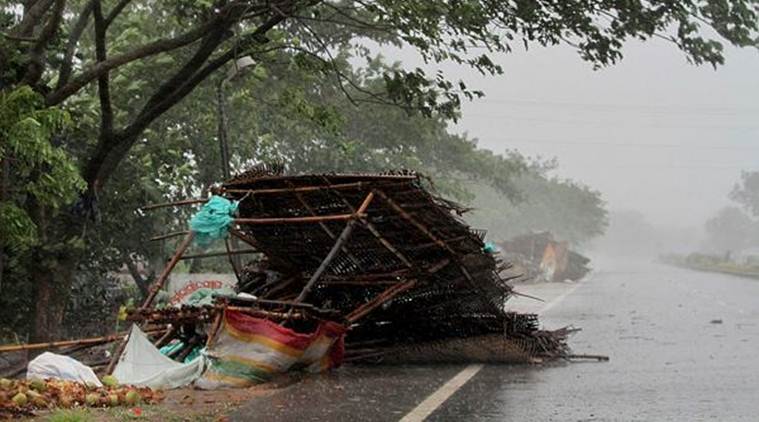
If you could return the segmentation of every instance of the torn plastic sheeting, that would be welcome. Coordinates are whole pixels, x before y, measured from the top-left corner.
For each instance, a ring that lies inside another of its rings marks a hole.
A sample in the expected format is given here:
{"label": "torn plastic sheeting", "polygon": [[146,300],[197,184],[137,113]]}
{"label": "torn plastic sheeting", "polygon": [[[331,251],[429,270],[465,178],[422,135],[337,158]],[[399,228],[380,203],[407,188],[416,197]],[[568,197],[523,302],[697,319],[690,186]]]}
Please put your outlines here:
{"label": "torn plastic sheeting", "polygon": [[321,322],[313,333],[307,334],[298,333],[266,319],[256,318],[237,311],[225,311],[224,324],[211,348],[207,351],[209,366],[203,377],[195,383],[196,387],[203,389],[212,389],[228,387],[245,387],[270,380],[273,375],[297,368],[304,368],[310,372],[319,372],[339,366],[342,362],[344,347],[343,339],[346,328],[338,323],[327,321]]}
{"label": "torn plastic sheeting", "polygon": [[27,373],[27,379],[57,379],[78,382],[99,387],[103,386],[91,368],[75,359],[70,357],[49,352],[45,352],[35,358],[28,364]]}
{"label": "torn plastic sheeting", "polygon": [[113,373],[119,383],[124,384],[149,387],[155,389],[171,389],[188,385],[201,376],[205,366],[205,358],[201,356],[189,363],[179,363],[165,356],[153,345],[145,334],[137,325],[133,325],[131,331],[128,342]]}

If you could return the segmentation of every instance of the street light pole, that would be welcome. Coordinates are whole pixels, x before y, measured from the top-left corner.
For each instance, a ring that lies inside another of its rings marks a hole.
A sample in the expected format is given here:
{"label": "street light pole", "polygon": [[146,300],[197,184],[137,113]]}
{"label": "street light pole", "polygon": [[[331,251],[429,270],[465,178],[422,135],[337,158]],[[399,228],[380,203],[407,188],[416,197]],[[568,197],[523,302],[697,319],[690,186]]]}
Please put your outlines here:
{"label": "street light pole", "polygon": [[[226,108],[226,97],[224,91],[228,82],[242,74],[244,69],[256,63],[253,60],[249,55],[236,60],[225,78],[221,79],[217,86],[217,93],[218,128],[217,128],[219,144],[221,167],[223,180],[226,181],[231,178],[230,159],[228,137],[228,120]],[[241,258],[237,254],[230,257],[236,276],[241,265]],[[231,243],[233,249],[239,249],[239,245],[237,239],[233,237]],[[229,242],[226,247],[229,249]]]}
{"label": "street light pole", "polygon": [[220,157],[223,180],[226,181],[230,179],[231,175],[229,160],[229,151],[227,131],[226,98],[224,94],[224,88],[229,79],[230,78],[224,78],[219,83],[217,87],[217,100],[218,122],[218,136],[220,151]]}

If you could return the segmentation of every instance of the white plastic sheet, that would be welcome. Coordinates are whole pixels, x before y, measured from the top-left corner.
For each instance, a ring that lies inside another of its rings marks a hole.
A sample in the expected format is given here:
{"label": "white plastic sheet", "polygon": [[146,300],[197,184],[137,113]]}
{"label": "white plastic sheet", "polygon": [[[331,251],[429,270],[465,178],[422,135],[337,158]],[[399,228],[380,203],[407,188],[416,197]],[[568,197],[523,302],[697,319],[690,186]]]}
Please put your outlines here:
{"label": "white plastic sheet", "polygon": [[128,342],[114,370],[113,374],[120,384],[124,384],[140,386],[145,386],[156,389],[170,389],[189,385],[203,373],[205,359],[202,355],[188,363],[179,363],[161,354],[159,350],[154,346],[139,327],[133,324]]}
{"label": "white plastic sheet", "polygon": [[27,369],[27,379],[59,379],[84,383],[101,387],[102,384],[91,368],[70,357],[49,352],[45,352],[38,356],[29,363]]}

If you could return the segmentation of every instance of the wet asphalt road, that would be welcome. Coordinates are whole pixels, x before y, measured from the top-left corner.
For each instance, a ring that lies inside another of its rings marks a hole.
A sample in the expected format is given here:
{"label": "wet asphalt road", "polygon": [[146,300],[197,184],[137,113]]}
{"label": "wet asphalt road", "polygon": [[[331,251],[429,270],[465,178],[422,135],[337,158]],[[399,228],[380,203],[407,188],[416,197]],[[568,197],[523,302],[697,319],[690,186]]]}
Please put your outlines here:
{"label": "wet asphalt road", "polygon": [[[561,363],[543,367],[487,365],[429,416],[428,420],[508,421],[689,421],[694,420],[759,421],[759,281],[716,274],[702,273],[645,262],[617,260],[596,262],[597,273],[541,316],[541,320],[548,329],[572,324],[583,329],[569,340],[575,353],[609,354],[610,362]],[[269,396],[251,401],[232,416],[232,420],[308,421],[313,420],[356,420],[397,421],[466,366],[446,366],[346,367],[333,373],[312,377]]]}

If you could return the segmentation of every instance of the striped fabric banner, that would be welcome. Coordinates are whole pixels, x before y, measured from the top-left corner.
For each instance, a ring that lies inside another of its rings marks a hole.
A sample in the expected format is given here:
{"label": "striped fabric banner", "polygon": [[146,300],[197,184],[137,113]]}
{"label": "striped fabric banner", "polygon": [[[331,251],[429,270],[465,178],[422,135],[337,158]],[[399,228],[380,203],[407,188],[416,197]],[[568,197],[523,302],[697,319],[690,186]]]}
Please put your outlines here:
{"label": "striped fabric banner", "polygon": [[304,369],[310,372],[320,372],[341,365],[344,349],[343,338],[347,328],[335,322],[326,321],[319,324],[315,332],[308,334],[298,333],[268,320],[254,317],[237,311],[225,311],[223,325],[211,349],[206,352],[211,363],[210,367],[196,383],[197,388],[210,389],[229,387],[245,387],[270,380],[273,375],[291,370]]}

